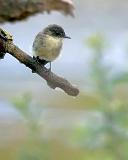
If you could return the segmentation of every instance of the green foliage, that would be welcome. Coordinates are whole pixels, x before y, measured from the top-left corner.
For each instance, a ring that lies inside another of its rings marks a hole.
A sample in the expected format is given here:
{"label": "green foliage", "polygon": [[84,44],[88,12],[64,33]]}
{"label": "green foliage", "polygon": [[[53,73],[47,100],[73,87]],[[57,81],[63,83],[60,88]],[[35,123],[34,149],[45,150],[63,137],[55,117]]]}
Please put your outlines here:
{"label": "green foliage", "polygon": [[17,97],[15,97],[12,101],[12,102],[14,106],[23,116],[27,117],[28,116],[28,112],[32,98],[31,94],[30,93],[26,93],[21,96]]}
{"label": "green foliage", "polygon": [[101,53],[99,52],[106,48],[107,44],[104,37],[101,33],[97,33],[93,35],[88,38],[86,42],[87,46],[91,49],[92,49],[98,53]]}
{"label": "green foliage", "polygon": [[41,117],[42,111],[42,107],[37,106],[32,103],[32,96],[30,93],[26,93],[21,96],[17,97],[15,97],[12,102],[15,108],[19,112],[26,122],[28,129],[28,136],[24,144],[21,145],[21,150],[20,148],[19,153],[16,158],[16,159],[23,160],[42,160],[42,157],[44,160],[48,160],[49,154],[48,149],[49,151],[49,148],[47,144],[43,138],[41,138],[41,131],[42,129],[39,124],[39,121]]}
{"label": "green foliage", "polygon": [[[128,130],[127,119],[128,109],[126,109],[128,105],[128,101],[126,97],[125,99],[125,94],[127,94],[128,95],[127,91],[125,90],[128,86],[128,74],[125,70],[125,72],[121,74],[115,74],[115,76],[110,76],[111,71],[110,68],[112,67],[106,65],[103,61],[105,54],[104,50],[107,46],[105,45],[107,44],[105,39],[103,35],[99,34],[95,34],[87,39],[87,46],[91,49],[92,53],[92,62],[90,66],[91,70],[90,75],[90,80],[93,82],[90,84],[94,86],[92,91],[92,94],[96,93],[99,95],[100,99],[100,104],[101,104],[97,110],[101,115],[102,113],[102,119],[103,119],[101,127],[98,126],[100,125],[94,125],[91,132],[92,134],[88,135],[88,139],[90,136],[92,140],[92,146],[103,148],[105,149],[105,153],[108,152],[110,153],[110,157],[113,156],[112,160],[114,159],[118,160],[122,159],[126,160],[128,157],[127,152],[124,151],[124,149],[128,144],[125,143],[128,141],[128,136],[127,134]],[[124,85],[125,86],[123,90],[121,88],[123,95],[119,95],[122,93],[117,93],[117,88],[119,88]],[[96,139],[97,140],[102,142],[101,143],[97,143]],[[93,129],[95,128],[96,130]],[[119,145],[122,144],[121,146]]]}

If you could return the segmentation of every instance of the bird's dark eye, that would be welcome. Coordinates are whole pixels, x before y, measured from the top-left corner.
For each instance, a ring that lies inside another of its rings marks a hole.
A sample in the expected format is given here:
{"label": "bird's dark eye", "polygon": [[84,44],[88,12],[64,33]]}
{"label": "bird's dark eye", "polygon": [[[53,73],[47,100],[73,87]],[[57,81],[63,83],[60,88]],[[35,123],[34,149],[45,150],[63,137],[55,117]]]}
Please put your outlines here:
{"label": "bird's dark eye", "polygon": [[57,32],[54,34],[57,36],[61,36],[61,33]]}
{"label": "bird's dark eye", "polygon": [[54,32],[54,36],[59,37],[64,37],[64,33],[60,32]]}

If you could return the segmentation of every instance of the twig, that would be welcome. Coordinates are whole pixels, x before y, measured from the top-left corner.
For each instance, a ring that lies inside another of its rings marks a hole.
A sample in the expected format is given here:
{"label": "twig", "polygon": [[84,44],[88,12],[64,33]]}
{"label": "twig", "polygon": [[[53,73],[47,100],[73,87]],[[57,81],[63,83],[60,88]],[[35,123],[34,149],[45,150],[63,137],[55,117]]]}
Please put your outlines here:
{"label": "twig", "polygon": [[21,63],[22,63],[28,67],[33,71],[34,69],[35,73],[36,73],[47,81],[47,83],[50,87],[54,89],[58,87],[65,91],[68,95],[73,96],[77,96],[79,94],[79,90],[68,82],[67,80],[61,77],[60,77],[53,73],[48,71],[49,70],[45,67],[44,67],[37,62],[30,56],[23,51],[14,44],[11,38],[7,38],[12,36],[7,35],[7,31],[6,33],[5,31],[6,35],[4,35],[1,33],[2,29],[0,29],[0,57],[3,56],[1,57],[5,56],[2,54],[8,53],[17,59]]}

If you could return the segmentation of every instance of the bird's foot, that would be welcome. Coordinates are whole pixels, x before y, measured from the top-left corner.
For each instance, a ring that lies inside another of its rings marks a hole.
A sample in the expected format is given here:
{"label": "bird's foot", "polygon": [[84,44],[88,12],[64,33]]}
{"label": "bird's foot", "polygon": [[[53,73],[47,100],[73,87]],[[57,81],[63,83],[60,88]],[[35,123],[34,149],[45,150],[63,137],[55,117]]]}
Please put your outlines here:
{"label": "bird's foot", "polygon": [[40,64],[38,55],[37,57],[33,56],[33,60]]}
{"label": "bird's foot", "polygon": [[[40,59],[39,56],[35,57],[34,55],[33,58],[33,59],[38,63],[44,67],[47,63],[50,63],[50,65],[49,69],[46,69],[45,72],[49,74],[51,71],[51,62],[44,60],[45,59]],[[32,73],[35,73],[34,69],[33,71],[32,69]]]}

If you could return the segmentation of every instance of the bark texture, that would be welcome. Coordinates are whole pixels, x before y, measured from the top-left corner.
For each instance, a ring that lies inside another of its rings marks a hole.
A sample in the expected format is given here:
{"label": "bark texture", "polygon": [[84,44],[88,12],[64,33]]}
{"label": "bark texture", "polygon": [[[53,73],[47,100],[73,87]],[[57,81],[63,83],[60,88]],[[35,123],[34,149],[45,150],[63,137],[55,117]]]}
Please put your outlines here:
{"label": "bark texture", "polygon": [[0,23],[7,22],[12,22],[24,19],[28,17],[29,16],[33,15],[37,13],[45,12],[45,11],[49,13],[52,11],[57,11],[61,12],[65,14],[73,15],[74,6],[73,5],[72,0],[0,0]]}

